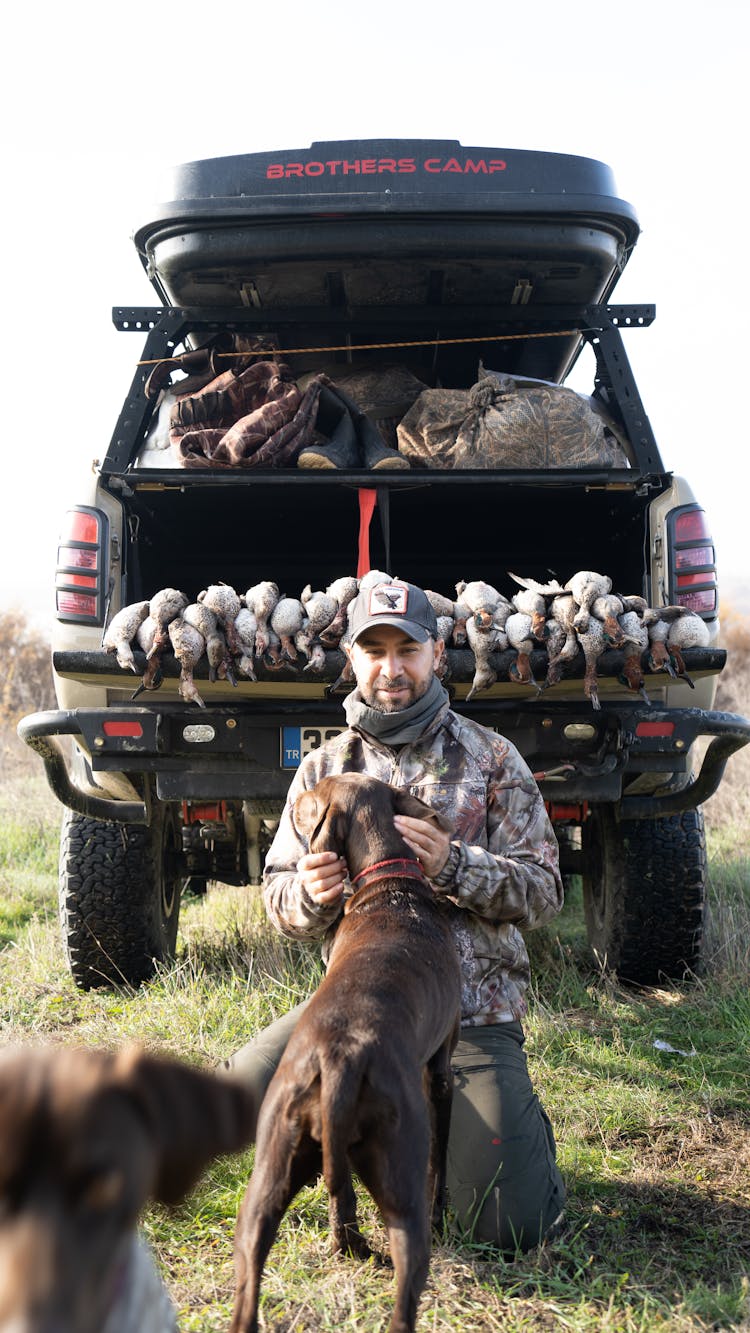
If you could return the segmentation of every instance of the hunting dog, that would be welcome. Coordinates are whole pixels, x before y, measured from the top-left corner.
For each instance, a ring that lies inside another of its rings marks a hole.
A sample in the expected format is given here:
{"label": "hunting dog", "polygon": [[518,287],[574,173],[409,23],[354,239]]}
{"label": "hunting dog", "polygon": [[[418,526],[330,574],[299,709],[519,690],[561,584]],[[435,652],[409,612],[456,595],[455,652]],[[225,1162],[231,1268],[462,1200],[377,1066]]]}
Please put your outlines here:
{"label": "hunting dog", "polygon": [[260,1112],[254,1170],[238,1214],[235,1242],[236,1295],[231,1333],[255,1333],[262,1270],[283,1214],[297,1191],[322,1171],[328,1190],[333,1250],[365,1259],[372,1253],[358,1227],[352,1169],[370,1192],[386,1225],[396,1280],[396,1302],[388,1333],[407,1333],[414,1329],[417,1305],[428,1274],[432,1223],[438,1224],[445,1205],[445,1162],[452,1093],[451,1056],[457,1040],[460,1017],[460,971],[453,938],[439,902],[393,822],[395,813],[436,820],[450,832],[445,820],[408,793],[362,774],[329,776],[297,798],[294,811],[296,826],[307,836],[311,853],[332,850],[344,856],[353,888],[332,945],[326,976],[300,1019],[265,1096]]}
{"label": "hunting dog", "polygon": [[148,1249],[136,1236],[137,1217],[148,1198],[173,1205],[188,1192],[212,1157],[241,1150],[251,1139],[255,1116],[249,1092],[225,1079],[146,1053],[132,1045],[117,1052],[59,1047],[9,1047],[0,1052],[0,1333],[170,1333],[177,1328],[174,1311]]}

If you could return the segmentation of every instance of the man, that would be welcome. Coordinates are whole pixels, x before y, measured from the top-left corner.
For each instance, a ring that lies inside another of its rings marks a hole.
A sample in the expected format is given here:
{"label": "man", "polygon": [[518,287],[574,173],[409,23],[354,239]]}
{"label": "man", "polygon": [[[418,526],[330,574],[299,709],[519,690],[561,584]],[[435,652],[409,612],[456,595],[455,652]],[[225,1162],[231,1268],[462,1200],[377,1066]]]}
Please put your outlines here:
{"label": "man", "polygon": [[[446,907],[457,944],[463,978],[461,1035],[453,1060],[455,1085],[448,1155],[448,1197],[460,1226],[470,1238],[490,1244],[507,1253],[527,1249],[553,1233],[561,1218],[565,1192],[555,1161],[555,1144],[549,1121],[531,1086],[523,1046],[522,1020],[529,977],[528,958],[520,931],[548,921],[563,905],[557,845],[538,787],[518,751],[500,735],[451,711],[448,695],[435,673],[443,648],[433,610],[423,590],[401,581],[365,587],[351,605],[344,644],[357,686],[344,702],[349,729],[305,757],[290,787],[288,800],[266,861],[263,892],[269,918],[283,934],[299,940],[322,940],[325,959],[349,889],[345,862],[333,852],[312,853],[293,823],[295,797],[329,774],[361,771],[409,791],[448,817],[455,827],[453,836],[421,819],[396,815],[393,820]],[[300,1013],[300,1005],[239,1051],[227,1065],[263,1095]]]}

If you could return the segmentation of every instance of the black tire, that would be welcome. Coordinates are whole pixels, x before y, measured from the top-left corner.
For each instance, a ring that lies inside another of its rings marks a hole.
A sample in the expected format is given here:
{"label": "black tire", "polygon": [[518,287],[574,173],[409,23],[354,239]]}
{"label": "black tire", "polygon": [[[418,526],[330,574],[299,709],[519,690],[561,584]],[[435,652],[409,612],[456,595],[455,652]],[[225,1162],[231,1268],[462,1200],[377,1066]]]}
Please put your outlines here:
{"label": "black tire", "polygon": [[70,970],[77,986],[82,989],[140,984],[153,976],[156,962],[168,962],[174,958],[180,905],[179,828],[169,807],[155,806],[151,826],[117,824],[93,819],[66,810],[63,819],[60,851],[59,904],[62,935]]}
{"label": "black tire", "polygon": [[666,979],[679,980],[699,970],[707,881],[707,862],[703,815],[699,809],[653,820],[620,821],[613,806],[594,807],[582,830],[582,870],[584,909],[589,943],[601,965],[616,973],[621,981],[652,986]]}

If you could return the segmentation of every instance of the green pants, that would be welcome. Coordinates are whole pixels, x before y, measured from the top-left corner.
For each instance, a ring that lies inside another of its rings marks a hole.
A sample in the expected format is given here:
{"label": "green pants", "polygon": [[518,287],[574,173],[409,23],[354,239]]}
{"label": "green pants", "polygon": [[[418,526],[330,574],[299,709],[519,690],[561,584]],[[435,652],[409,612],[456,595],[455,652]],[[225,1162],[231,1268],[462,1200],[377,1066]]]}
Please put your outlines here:
{"label": "green pants", "polygon": [[[463,1027],[453,1058],[454,1088],[447,1165],[449,1199],[458,1225],[468,1239],[492,1245],[507,1254],[531,1248],[551,1232],[563,1209],[565,1192],[557,1166],[555,1144],[550,1122],[532,1087],[523,1048],[524,1036],[520,1023],[513,1022],[484,1027]],[[259,1106],[292,1031],[308,1001],[267,1027],[226,1062],[226,1069],[254,1090]]]}

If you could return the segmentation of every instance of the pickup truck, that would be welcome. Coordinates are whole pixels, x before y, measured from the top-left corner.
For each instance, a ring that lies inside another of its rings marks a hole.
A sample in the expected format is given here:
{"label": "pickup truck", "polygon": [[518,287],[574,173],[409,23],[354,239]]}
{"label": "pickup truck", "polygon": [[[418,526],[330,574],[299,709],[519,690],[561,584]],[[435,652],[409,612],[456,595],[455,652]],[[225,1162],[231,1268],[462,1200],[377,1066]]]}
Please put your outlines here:
{"label": "pickup truck", "polygon": [[[721,667],[716,562],[709,522],[688,482],[665,467],[627,358],[624,342],[648,337],[654,306],[613,304],[611,295],[639,237],[635,209],[617,196],[611,169],[598,161],[561,154],[463,146],[451,140],[315,142],[310,148],[196,161],[177,168],[167,198],[134,233],[135,247],[159,300],[153,308],[114,308],[114,324],[135,343],[133,377],[106,453],[80,485],[60,531],[53,658],[58,709],[23,718],[18,733],[41,757],[63,807],[60,867],[60,918],[70,968],[79,987],[141,983],[175,953],[181,893],[204,891],[209,881],[254,886],[299,757],[343,724],[340,650],[328,650],[317,672],[258,658],[253,678],[213,679],[207,661],[194,672],[205,708],[184,701],[175,656],[163,657],[160,688],[144,691],[102,643],[116,613],[171,586],[192,599],[217,582],[241,591],[270,579],[290,598],[370,567],[454,597],[458,581],[485,580],[512,596],[511,571],[542,583],[587,569],[608,574],[614,589],[658,607],[683,604],[706,622],[705,644],[685,651],[686,679],[651,670],[645,653],[640,693],[623,683],[623,649],[605,650],[598,663],[600,708],[585,695],[583,653],[568,662],[559,682],[544,691],[511,678],[509,652],[495,654],[496,683],[473,694],[474,657],[466,646],[447,649],[452,706],[512,739],[536,774],[560,842],[563,873],[581,876],[588,937],[599,962],[634,983],[649,984],[698,970],[706,890],[706,849],[701,804],[718,788],[728,757],[750,738],[746,719],[712,710]],[[609,420],[624,451],[616,465],[480,467],[329,467],[185,467],[172,451],[151,448],[159,414],[152,376],[160,368],[162,389],[204,356],[231,345],[272,349],[300,380],[322,371],[333,381],[358,367],[385,373],[394,364],[429,388],[471,389],[483,368],[556,386],[590,361],[592,402]],[[537,678],[545,677],[543,644],[530,657]],[[135,646],[136,669],[146,671],[146,656]]]}

